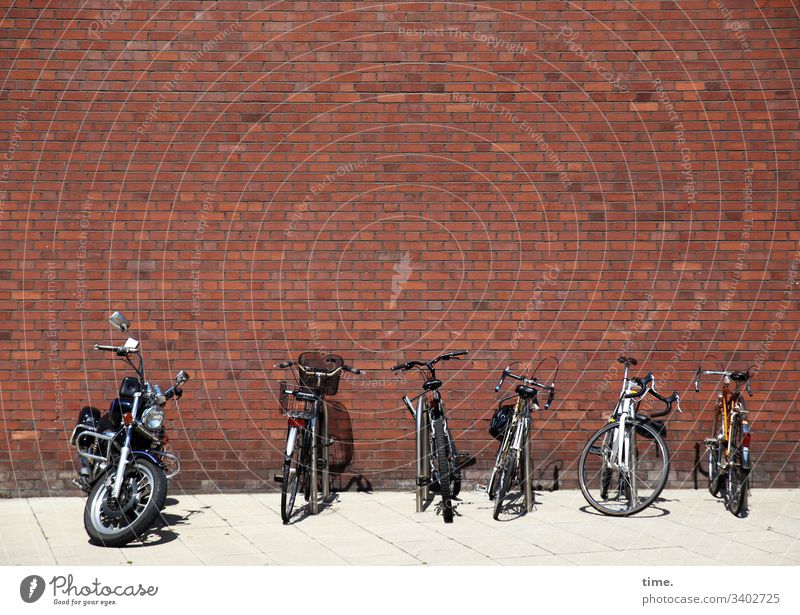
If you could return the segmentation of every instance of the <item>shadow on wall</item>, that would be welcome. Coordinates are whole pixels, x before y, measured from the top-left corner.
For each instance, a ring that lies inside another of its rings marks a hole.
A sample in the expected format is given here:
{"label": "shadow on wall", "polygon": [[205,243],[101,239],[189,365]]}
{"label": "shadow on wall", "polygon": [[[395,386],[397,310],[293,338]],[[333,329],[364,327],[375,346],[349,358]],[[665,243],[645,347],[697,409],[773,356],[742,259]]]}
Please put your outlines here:
{"label": "shadow on wall", "polygon": [[328,452],[331,476],[332,488],[337,491],[350,491],[355,485],[355,490],[359,492],[372,492],[371,482],[362,475],[347,475],[347,469],[354,460],[354,451],[352,423],[346,407],[338,401],[327,401],[328,413],[329,435],[333,441]]}
{"label": "shadow on wall", "polygon": [[559,481],[562,462],[557,460],[548,465],[541,468],[534,468],[533,489],[539,491],[555,491],[559,490],[560,485]]}

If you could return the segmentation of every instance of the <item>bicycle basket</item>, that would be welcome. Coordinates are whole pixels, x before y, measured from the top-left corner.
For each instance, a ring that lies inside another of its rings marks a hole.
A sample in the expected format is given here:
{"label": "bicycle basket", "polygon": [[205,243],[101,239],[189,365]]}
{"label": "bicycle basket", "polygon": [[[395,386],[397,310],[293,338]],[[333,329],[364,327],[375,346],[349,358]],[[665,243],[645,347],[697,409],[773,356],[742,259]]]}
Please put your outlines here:
{"label": "bicycle basket", "polygon": [[296,399],[293,395],[286,392],[297,387],[294,385],[289,385],[285,382],[279,382],[279,407],[282,415],[293,418],[309,420],[314,418],[314,407],[313,403]]}
{"label": "bicycle basket", "polygon": [[300,355],[298,362],[301,385],[317,391],[319,395],[331,396],[336,395],[344,361],[339,355],[316,352],[305,352]]}
{"label": "bicycle basket", "polygon": [[505,431],[512,418],[515,407],[514,405],[501,405],[495,412],[490,420],[489,427],[489,432],[492,437],[498,440],[502,439]]}

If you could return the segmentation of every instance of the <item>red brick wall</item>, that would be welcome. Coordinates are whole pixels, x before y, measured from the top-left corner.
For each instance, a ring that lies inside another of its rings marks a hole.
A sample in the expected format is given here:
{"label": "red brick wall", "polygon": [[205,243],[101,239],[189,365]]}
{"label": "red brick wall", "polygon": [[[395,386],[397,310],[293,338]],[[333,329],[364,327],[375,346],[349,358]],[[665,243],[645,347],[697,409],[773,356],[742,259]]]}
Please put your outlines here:
{"label": "red brick wall", "polygon": [[337,445],[333,454],[348,464],[339,486],[356,476],[376,487],[410,485],[414,437],[399,398],[419,385],[394,381],[386,369],[403,358],[430,357],[445,349],[470,349],[470,359],[441,370],[456,438],[479,462],[466,478],[483,483],[495,448],[485,430],[499,370],[513,360],[528,362],[555,353],[561,360],[556,411],[538,414],[535,449],[540,484],[573,486],[579,449],[612,406],[621,375],[614,360],[622,352],[636,356],[664,392],[680,391],[685,411],[669,420],[674,485],[691,486],[695,447],[710,430],[712,382],[699,395],[690,390],[691,373],[708,352],[736,369],[756,364],[752,409],[757,486],[796,485],[798,478],[798,241],[798,12],[791,2],[637,2],[357,3],[158,2],[3,2],[0,287],[3,319],[0,323],[0,494],[72,493],[73,455],[67,441],[74,415],[83,403],[105,406],[122,375],[121,365],[91,350],[92,343],[117,341],[104,323],[108,311],[122,308],[135,322],[153,380],[164,382],[180,367],[193,373],[179,411],[171,410],[170,430],[186,469],[178,484],[183,490],[272,489],[285,427],[276,409],[274,363],[315,347],[335,350],[370,374],[342,384],[336,432],[354,434],[354,446]]}

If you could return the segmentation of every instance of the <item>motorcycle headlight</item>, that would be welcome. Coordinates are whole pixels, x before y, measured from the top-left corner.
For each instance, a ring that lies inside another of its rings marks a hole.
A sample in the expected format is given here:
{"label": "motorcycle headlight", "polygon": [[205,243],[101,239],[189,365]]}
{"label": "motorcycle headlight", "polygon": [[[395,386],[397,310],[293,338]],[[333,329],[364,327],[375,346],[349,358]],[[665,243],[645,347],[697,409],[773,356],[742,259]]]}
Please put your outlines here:
{"label": "motorcycle headlight", "polygon": [[151,406],[145,410],[142,418],[142,422],[147,429],[153,431],[162,427],[165,417],[165,412],[160,406]]}

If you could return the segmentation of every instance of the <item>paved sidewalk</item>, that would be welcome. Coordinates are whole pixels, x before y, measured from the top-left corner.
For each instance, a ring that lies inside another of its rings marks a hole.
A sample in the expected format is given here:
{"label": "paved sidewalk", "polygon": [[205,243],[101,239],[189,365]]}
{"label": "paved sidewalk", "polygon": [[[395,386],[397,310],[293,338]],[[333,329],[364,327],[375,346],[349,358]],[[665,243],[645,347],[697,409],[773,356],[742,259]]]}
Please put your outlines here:
{"label": "paved sidewalk", "polygon": [[140,544],[121,549],[106,549],[89,545],[82,524],[83,498],[39,498],[0,500],[0,564],[126,565],[236,564],[397,565],[441,564],[474,565],[516,564],[521,565],[709,565],[725,563],[751,565],[800,565],[800,490],[773,489],[752,491],[750,517],[737,520],[704,490],[666,490],[662,504],[629,519],[608,518],[589,512],[579,491],[537,492],[537,509],[525,516],[505,515],[502,521],[494,522],[488,497],[482,492],[463,492],[454,524],[445,525],[432,506],[425,513],[415,514],[413,494],[400,492],[342,493],[319,516],[302,518],[289,527],[280,524],[280,494],[228,494],[170,496],[164,515],[165,525]]}

